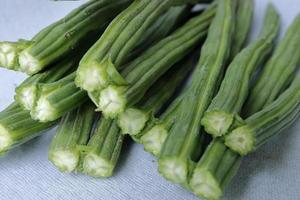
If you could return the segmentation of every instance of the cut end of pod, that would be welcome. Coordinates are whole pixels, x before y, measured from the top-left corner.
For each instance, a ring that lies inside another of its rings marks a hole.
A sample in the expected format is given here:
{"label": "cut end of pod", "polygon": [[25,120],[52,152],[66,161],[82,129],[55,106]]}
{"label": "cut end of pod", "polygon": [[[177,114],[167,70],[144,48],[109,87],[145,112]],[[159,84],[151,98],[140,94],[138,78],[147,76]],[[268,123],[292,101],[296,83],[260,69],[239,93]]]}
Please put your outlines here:
{"label": "cut end of pod", "polygon": [[16,66],[17,68],[18,62],[18,50],[17,43],[9,42],[1,42],[0,45],[0,66],[4,67],[8,69],[15,69]]}
{"label": "cut end of pod", "polygon": [[102,111],[105,117],[112,118],[114,118],[123,112],[124,112],[126,104],[126,98],[123,91],[124,88],[122,87],[112,86],[108,86],[107,88],[101,91],[99,98],[99,104],[98,110]]}
{"label": "cut end of pod", "polygon": [[13,138],[12,140],[10,133],[9,135],[9,131],[7,131],[5,127],[3,127],[0,123],[0,153],[3,153],[7,151],[13,143]]}
{"label": "cut end of pod", "polygon": [[100,90],[108,85],[109,81],[107,73],[105,68],[101,66],[102,65],[97,62],[93,62],[89,64],[81,64],[81,65],[77,71],[77,74],[75,80],[75,84],[79,87],[89,92]]}
{"label": "cut end of pod", "polygon": [[248,154],[249,153],[254,150],[255,144],[255,140],[254,133],[251,128],[250,128],[247,126],[243,126],[234,130],[225,137],[225,145],[229,147],[229,148],[243,156]]}
{"label": "cut end of pod", "polygon": [[129,108],[119,115],[118,120],[118,124],[121,129],[122,133],[123,134],[136,135],[140,133],[145,126],[145,125],[149,118],[149,115],[141,110],[132,108]]}
{"label": "cut end of pod", "polygon": [[48,101],[47,98],[41,98],[37,101],[36,105],[30,113],[32,118],[41,122],[45,122],[52,121],[56,120],[58,118],[55,110]]}
{"label": "cut end of pod", "polygon": [[201,123],[204,127],[205,131],[210,134],[214,137],[218,137],[226,134],[233,122],[233,116],[223,111],[208,111],[210,112],[206,112],[201,122]]}
{"label": "cut end of pod", "polygon": [[159,171],[162,175],[164,177],[171,182],[180,184],[181,183],[185,183],[187,180],[188,168],[187,163],[177,158],[161,158],[163,159],[159,159],[158,165],[158,169]]}
{"label": "cut end of pod", "polygon": [[68,173],[75,171],[79,162],[79,153],[77,152],[72,151],[68,150],[59,150],[51,153],[51,156],[50,154],[49,159],[60,171]]}
{"label": "cut end of pod", "polygon": [[103,178],[112,176],[114,167],[111,163],[95,154],[91,153],[85,156],[83,163],[83,172],[88,175],[94,177],[99,178]]}
{"label": "cut end of pod", "polygon": [[209,200],[219,200],[223,194],[222,190],[218,182],[215,178],[208,170],[200,169],[195,169],[195,170],[192,177],[190,181],[190,186],[192,190],[195,194],[201,198]]}
{"label": "cut end of pod", "polygon": [[153,127],[143,135],[140,139],[141,143],[144,145],[144,149],[148,152],[149,152],[156,156],[159,156],[160,152],[165,141],[168,135],[168,130],[162,125],[157,125]]}
{"label": "cut end of pod", "polygon": [[19,55],[19,59],[20,71],[24,72],[30,75],[32,75],[40,71],[43,67],[43,65],[39,62],[40,61],[33,56],[32,56],[28,50],[23,50]]}
{"label": "cut end of pod", "polygon": [[28,110],[32,110],[34,105],[34,103],[36,99],[36,90],[37,90],[36,86],[32,86],[32,85],[30,86],[24,87],[16,89],[16,92],[15,99],[24,109]]}

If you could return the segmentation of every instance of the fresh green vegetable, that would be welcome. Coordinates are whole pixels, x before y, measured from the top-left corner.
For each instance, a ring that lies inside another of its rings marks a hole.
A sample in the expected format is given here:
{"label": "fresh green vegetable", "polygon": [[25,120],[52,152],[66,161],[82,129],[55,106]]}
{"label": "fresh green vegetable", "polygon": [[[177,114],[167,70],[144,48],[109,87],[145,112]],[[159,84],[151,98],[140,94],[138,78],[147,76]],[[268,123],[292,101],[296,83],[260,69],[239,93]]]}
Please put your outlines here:
{"label": "fresh green vegetable", "polygon": [[204,154],[201,158],[196,167],[193,173],[193,175],[190,181],[190,186],[195,194],[200,197],[204,199],[211,200],[216,200],[220,199],[223,194],[223,191],[237,172],[240,166],[241,160],[242,157],[237,154],[225,146],[221,139],[214,139],[207,148]]}
{"label": "fresh green vegetable", "polygon": [[19,54],[19,65],[18,70],[25,72],[31,75],[36,73],[54,63],[70,53],[82,48],[87,48],[95,42],[100,36],[108,24],[114,17],[131,3],[131,0],[91,0],[74,10],[69,14],[60,20],[48,26],[41,31],[32,39],[32,43]]}
{"label": "fresh green vegetable", "polygon": [[133,2],[130,6],[115,18],[110,24],[101,37],[87,53],[81,61],[77,72],[77,76],[75,81],[78,86],[90,92],[98,91],[98,92],[111,83],[126,85],[126,81],[124,79],[119,73],[120,67],[128,60],[128,55],[136,46],[138,42],[144,35],[152,24],[164,13],[171,7],[175,5],[185,4],[191,0],[167,0],[163,1],[157,0],[139,0]]}
{"label": "fresh green vegetable", "polygon": [[124,137],[121,133],[115,120],[106,119],[102,116],[98,122],[97,121],[97,126],[92,136],[87,145],[86,149],[84,153],[83,161],[83,173],[95,177],[100,178],[104,178],[112,176],[114,169],[116,165],[122,148]]}
{"label": "fresh green vegetable", "polygon": [[[295,18],[295,19],[288,29],[284,37],[280,42],[273,55],[264,68],[258,80],[253,88],[244,108],[244,111],[247,116],[254,114],[262,108],[274,101],[278,96],[288,85],[297,71],[298,65],[300,58],[300,15]],[[272,79],[268,78],[272,76]]]}
{"label": "fresh green vegetable", "polygon": [[232,37],[234,30],[235,9],[236,1],[232,0],[224,0],[222,1],[217,1],[218,5],[216,15],[209,29],[208,36],[201,50],[200,60],[192,77],[191,85],[187,90],[182,100],[184,103],[180,104],[180,110],[176,122],[172,128],[163,146],[159,160],[159,172],[167,179],[175,183],[183,183],[188,181],[189,173],[195,164],[201,153],[201,145],[204,134],[200,130],[200,121],[212,98],[215,90],[216,90],[219,77],[221,76],[229,57],[231,45]]}
{"label": "fresh green vegetable", "polygon": [[122,73],[122,75],[129,84],[128,86],[116,85],[111,84],[106,88],[102,90],[98,96],[95,93],[92,98],[101,112],[107,117],[114,118],[125,111],[125,109],[134,105],[140,100],[151,85],[162,75],[176,63],[195,48],[207,33],[207,29],[213,16],[215,11],[213,6],[202,14],[191,19],[176,31],[150,48],[137,58],[130,63]]}
{"label": "fresh green vegetable", "polygon": [[[132,60],[142,53],[145,49],[149,49],[148,48],[167,36],[175,30],[189,18],[191,14],[190,11],[190,7],[185,5],[186,6],[180,6],[172,7],[162,16],[151,26],[139,41],[137,46],[135,48],[130,54],[127,60]],[[124,67],[120,66],[121,70]]]}
{"label": "fresh green vegetable", "polygon": [[30,140],[42,134],[46,130],[56,124],[56,122],[42,123],[36,121],[31,118],[29,112],[23,109],[15,102],[14,102],[0,113],[0,154],[2,154],[9,150]]}
{"label": "fresh green vegetable", "polygon": [[246,125],[238,127],[229,133],[225,138],[225,143],[228,147],[242,155],[245,155],[253,151],[263,144],[267,142],[269,138],[273,136],[292,123],[296,120],[300,113],[300,75],[298,75],[293,82],[290,87],[273,102],[260,111],[252,115],[245,120]]}
{"label": "fresh green vegetable", "polygon": [[233,59],[240,51],[240,50],[244,48],[247,39],[250,32],[250,30],[252,22],[254,7],[254,0],[238,0],[237,7],[235,34],[233,37],[233,44],[231,52],[231,58]]}
{"label": "fresh green vegetable", "polygon": [[224,77],[220,88],[204,115],[201,122],[205,129],[205,131],[215,137],[221,136],[227,133],[234,121],[234,117],[238,115],[248,95],[250,81],[255,71],[269,56],[274,46],[274,43],[279,31],[280,23],[279,16],[274,7],[270,4],[267,9],[262,32],[261,33],[257,40],[244,49],[237,55],[229,66]]}
{"label": "fresh green vegetable", "polygon": [[79,164],[80,156],[81,155],[80,148],[81,145],[86,145],[88,141],[93,125],[95,117],[94,106],[91,102],[87,102],[81,106],[77,109],[68,113],[62,118],[56,133],[52,140],[48,153],[48,158],[60,171],[65,172],[70,172],[75,171]]}
{"label": "fresh green vegetable", "polygon": [[14,70],[18,70],[18,65],[19,67],[18,61],[18,57],[19,53],[30,45],[30,41],[22,40],[17,41],[19,42],[0,42],[0,66],[9,69]]}
{"label": "fresh green vegetable", "polygon": [[180,106],[179,106],[182,100],[182,95],[178,97],[177,97],[166,110],[159,118],[160,119],[154,118],[153,119],[149,121],[144,129],[139,135],[135,136],[134,135],[135,142],[136,141],[143,144],[146,151],[158,157],[161,151],[163,145],[171,129],[174,125],[178,112]]}
{"label": "fresh green vegetable", "polygon": [[17,87],[15,91],[16,91],[15,99],[24,109],[29,110],[33,109],[34,104],[37,100],[37,97],[38,85],[42,83],[43,84],[55,82],[64,77],[68,74],[76,70],[76,69],[78,65],[78,58],[77,60],[73,58],[72,59],[68,58],[57,63],[50,68],[50,69],[27,78],[23,83]]}
{"label": "fresh green vegetable", "polygon": [[185,79],[194,66],[195,55],[187,57],[180,62],[176,64],[175,68],[170,70],[163,76],[147,91],[145,95],[138,104],[126,109],[124,112],[119,115],[118,120],[118,124],[121,129],[123,134],[136,135],[140,133],[143,129],[149,119],[153,116],[157,116],[158,113],[174,95],[174,94],[183,83]]}
{"label": "fresh green vegetable", "polygon": [[88,99],[86,92],[76,87],[74,80],[76,75],[75,71],[69,75],[55,82],[47,84],[39,84],[37,88],[37,99],[33,108],[30,113],[32,118],[38,120],[42,122],[53,121],[61,117],[70,111],[81,105],[83,103]]}

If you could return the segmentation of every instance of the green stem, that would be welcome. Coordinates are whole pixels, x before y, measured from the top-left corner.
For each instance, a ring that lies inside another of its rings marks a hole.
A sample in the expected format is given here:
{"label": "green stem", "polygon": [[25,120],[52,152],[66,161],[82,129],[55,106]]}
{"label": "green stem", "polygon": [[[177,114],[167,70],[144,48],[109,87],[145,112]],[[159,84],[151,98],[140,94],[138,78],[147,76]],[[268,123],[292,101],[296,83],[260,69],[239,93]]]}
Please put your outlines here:
{"label": "green stem", "polygon": [[[144,35],[152,24],[164,13],[171,7],[178,3],[179,5],[188,2],[188,0],[183,0],[182,2],[178,2],[175,0],[167,0],[163,1],[157,0],[142,0],[138,1],[135,1],[112,21],[101,37],[86,54],[80,63],[76,79],[76,84],[89,92],[93,92],[101,90],[111,83],[120,84],[126,84],[125,80],[120,76],[116,75],[120,68],[128,59],[128,54],[137,46],[139,40],[143,38]],[[111,76],[108,71],[116,71]],[[91,77],[89,74],[95,74]]]}
{"label": "green stem", "polygon": [[229,55],[234,28],[235,6],[236,1],[232,0],[225,0],[223,1],[218,1],[218,5],[216,15],[209,29],[208,36],[202,48],[199,62],[194,73],[193,74],[191,84],[184,96],[177,119],[177,123],[174,124],[162,149],[159,160],[159,172],[167,179],[176,183],[182,183],[188,181],[190,169],[201,155],[201,138],[204,134],[200,130],[200,121],[212,98],[217,86],[218,80],[222,73],[229,58]]}
{"label": "green stem", "polygon": [[69,54],[80,49],[84,48],[87,50],[99,37],[112,19],[132,2],[129,0],[91,0],[76,9],[60,20],[50,25],[41,31],[32,39],[33,43],[19,54],[19,70],[20,70],[29,74],[34,74],[45,68]]}
{"label": "green stem", "polygon": [[252,22],[254,9],[254,0],[239,0],[237,4],[236,25],[235,29],[235,33],[233,37],[233,45],[231,51],[231,61],[240,51],[240,50],[244,48],[247,39],[250,32],[250,30]]}
{"label": "green stem", "polygon": [[136,135],[140,133],[146,124],[149,119],[153,116],[157,116],[158,112],[166,105],[174,95],[178,89],[184,82],[187,76],[194,66],[195,57],[196,56],[192,55],[180,62],[176,64],[176,66],[159,79],[146,93],[139,103],[132,107],[126,108],[126,110],[118,116],[118,124],[121,129],[123,134]]}
{"label": "green stem", "polygon": [[92,103],[88,102],[87,103],[67,114],[62,118],[56,133],[52,140],[48,153],[48,158],[60,171],[65,172],[70,172],[74,171],[78,167],[80,156],[80,151],[79,147],[82,145],[86,145],[88,141],[92,128],[94,122],[95,114],[94,110],[95,108]]}
{"label": "green stem", "polygon": [[209,200],[216,200],[220,199],[223,194],[223,191],[228,184],[236,173],[240,165],[241,161],[241,156],[240,156],[226,147],[220,139],[214,139],[207,148],[204,154],[198,163],[194,171],[190,182],[190,186],[195,194],[200,197]]}
{"label": "green stem", "polygon": [[269,61],[268,61],[251,92],[250,96],[249,96],[244,108],[244,114],[247,117],[255,113],[263,108],[267,105],[274,101],[283,90],[288,86],[296,72],[298,68],[298,64],[300,59],[300,44],[300,35],[298,34],[300,31],[300,15],[295,18],[295,19],[288,29],[284,37],[280,42],[274,53]]}
{"label": "green stem", "polygon": [[85,152],[84,150],[83,165],[83,172],[88,175],[98,178],[104,178],[112,176],[114,169],[116,165],[122,148],[124,137],[121,133],[117,125],[116,121],[108,119],[101,117],[97,124],[97,126],[93,134],[88,143]]}
{"label": "green stem", "polygon": [[18,71],[18,65],[19,67],[18,60],[19,53],[29,46],[31,42],[29,41],[24,40],[20,40],[17,42],[0,42],[0,66],[5,68],[13,70]]}
{"label": "green stem", "polygon": [[41,123],[31,119],[29,112],[22,109],[17,103],[13,103],[8,107],[0,113],[0,154],[2,154],[9,150],[26,142],[42,134],[46,130],[56,124],[56,121],[47,123]]}
{"label": "green stem", "polygon": [[207,133],[211,134],[214,137],[225,135],[232,125],[236,115],[238,115],[247,97],[251,79],[256,69],[263,64],[272,51],[276,39],[279,32],[280,23],[279,16],[272,4],[269,4],[265,17],[263,29],[257,40],[244,49],[237,55],[229,66],[223,79],[219,90],[216,96],[215,96],[203,117],[201,123],[204,127]]}
{"label": "green stem", "polygon": [[298,75],[295,79],[290,87],[273,102],[260,111],[252,115],[245,120],[246,125],[238,127],[229,133],[225,138],[225,144],[233,150],[237,152],[242,155],[245,155],[253,151],[263,144],[267,142],[269,138],[273,136],[286,127],[296,121],[300,111],[300,76]]}
{"label": "green stem", "polygon": [[39,84],[37,94],[37,99],[31,113],[32,118],[38,120],[42,122],[52,121],[57,119],[80,105],[85,102],[88,98],[85,91],[81,90],[77,88],[74,82],[75,72],[74,72],[69,75],[58,81],[48,84]]}
{"label": "green stem", "polygon": [[95,97],[98,108],[102,111],[105,116],[115,118],[125,110],[125,108],[134,105],[142,98],[144,94],[155,81],[175,64],[196,47],[206,34],[211,19],[214,15],[215,9],[214,5],[202,14],[191,19],[175,32],[153,46],[139,57],[130,63],[122,73],[122,75],[130,86],[110,85],[101,91],[99,97]]}
{"label": "green stem", "polygon": [[78,65],[78,59],[73,59],[67,58],[57,63],[50,68],[50,69],[40,73],[34,75],[28,78],[16,88],[15,100],[25,109],[28,110],[32,110],[35,102],[37,101],[37,97],[38,85],[41,84],[51,83],[57,81],[73,71],[75,71]]}

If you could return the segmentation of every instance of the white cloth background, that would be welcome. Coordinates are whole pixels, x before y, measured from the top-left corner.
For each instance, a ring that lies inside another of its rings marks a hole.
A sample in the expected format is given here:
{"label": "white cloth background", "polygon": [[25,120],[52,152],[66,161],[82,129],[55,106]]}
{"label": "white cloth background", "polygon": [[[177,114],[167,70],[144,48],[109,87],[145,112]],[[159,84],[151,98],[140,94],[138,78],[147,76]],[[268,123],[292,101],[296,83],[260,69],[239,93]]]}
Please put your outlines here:
{"label": "white cloth background", "polygon": [[[81,175],[67,174],[60,173],[47,159],[47,149],[54,131],[48,133],[12,151],[5,156],[0,158],[0,200],[38,200],[42,199],[55,200],[59,199],[70,200],[76,200],[80,199],[91,200],[99,199],[104,200],[182,200],[192,200],[197,198],[177,185],[171,184],[158,175],[155,158],[143,151],[142,146],[135,144],[125,146],[126,152],[122,154],[115,175],[111,179],[99,180]],[[300,123],[298,122],[295,126],[286,131],[255,153],[245,158],[241,168],[237,176],[226,192],[224,199],[233,200],[239,199],[248,200],[293,200],[300,199],[300,133]],[[72,9],[80,5],[83,1],[72,1],[58,2],[43,0],[0,0],[0,40],[15,40],[19,38],[30,38],[43,27],[62,17]],[[26,77],[22,74],[0,69],[0,110],[13,101],[14,87]],[[300,0],[273,0],[282,17],[282,30],[284,30],[300,10]],[[252,39],[258,33],[261,26],[267,0],[256,0],[256,5]]]}

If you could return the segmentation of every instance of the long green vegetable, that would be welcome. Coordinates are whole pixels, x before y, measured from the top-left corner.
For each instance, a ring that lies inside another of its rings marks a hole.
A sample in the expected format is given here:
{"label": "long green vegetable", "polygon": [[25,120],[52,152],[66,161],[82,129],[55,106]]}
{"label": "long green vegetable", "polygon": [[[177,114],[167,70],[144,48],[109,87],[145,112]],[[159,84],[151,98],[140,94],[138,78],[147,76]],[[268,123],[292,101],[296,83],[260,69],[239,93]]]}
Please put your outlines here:
{"label": "long green vegetable", "polygon": [[124,135],[122,135],[120,129],[119,129],[115,120],[107,119],[101,117],[96,126],[97,126],[85,149],[83,158],[82,159],[83,173],[95,177],[100,178],[104,178],[112,176],[113,172],[118,160],[122,147],[124,139]]}
{"label": "long green vegetable", "polygon": [[90,134],[93,126],[95,115],[94,109],[95,109],[94,105],[90,102],[86,103],[73,111],[68,113],[62,118],[56,133],[51,142],[48,153],[48,158],[60,171],[65,172],[70,172],[75,171],[79,164],[80,156],[81,154],[80,149],[81,145],[86,145],[89,139]]}
{"label": "long green vegetable", "polygon": [[31,118],[29,112],[24,110],[15,102],[14,102],[0,113],[0,154],[2,154],[9,150],[30,140],[42,134],[43,132],[56,124],[56,122],[42,123],[36,121]]}
{"label": "long green vegetable", "polygon": [[[142,53],[145,49],[149,49],[148,48],[167,36],[171,33],[189,18],[191,14],[190,11],[190,7],[185,5],[186,6],[180,6],[172,7],[162,16],[150,27],[149,27],[147,31],[139,41],[137,45],[133,51],[130,54],[126,60],[132,60]],[[123,69],[122,65],[120,68]]]}
{"label": "long green vegetable", "polygon": [[124,112],[119,115],[118,120],[118,124],[121,129],[123,134],[135,135],[139,134],[146,124],[149,119],[153,116],[157,116],[158,112],[162,109],[171,98],[178,89],[183,83],[185,79],[194,66],[195,55],[187,57],[180,62],[176,64],[175,68],[170,70],[163,76],[147,91],[145,95],[138,104],[126,109]]}
{"label": "long green vegetable", "polygon": [[208,133],[215,137],[225,135],[234,121],[234,116],[238,115],[247,97],[251,78],[257,67],[259,67],[269,56],[274,46],[274,43],[279,31],[280,23],[279,16],[274,7],[270,4],[267,9],[262,32],[256,41],[240,52],[229,66],[217,95],[215,96],[203,117],[201,123],[204,127],[207,133]]}
{"label": "long green vegetable", "polygon": [[159,119],[154,118],[150,121],[147,124],[143,131],[138,135],[134,136],[135,141],[136,141],[143,144],[146,151],[158,157],[161,151],[163,145],[169,133],[169,132],[176,121],[176,119],[178,112],[180,106],[179,106],[182,100],[182,96],[178,96],[180,97],[177,97],[160,117]]}
{"label": "long green vegetable", "polygon": [[226,63],[229,58],[232,37],[234,30],[235,9],[236,1],[232,0],[226,0],[222,1],[218,1],[218,6],[216,15],[209,29],[208,38],[207,38],[201,51],[200,60],[193,75],[190,87],[188,89],[183,98],[183,102],[180,106],[180,110],[175,124],[172,128],[162,149],[159,160],[159,172],[167,179],[176,183],[183,183],[188,181],[189,172],[201,154],[201,138],[204,138],[204,134],[200,133],[200,121],[213,96],[215,90],[216,90],[218,81],[221,75]]}
{"label": "long green vegetable", "polygon": [[[264,68],[261,75],[252,90],[251,94],[248,99],[244,108],[244,112],[249,116],[255,113],[276,99],[280,93],[284,90],[292,79],[295,74],[297,70],[300,57],[300,35],[298,34],[300,31],[300,15],[295,18],[295,19],[288,29],[284,37],[276,49],[273,55]],[[270,80],[269,78],[270,76],[275,77]]]}
{"label": "long green vegetable", "polygon": [[37,100],[38,85],[41,84],[51,83],[57,81],[72,72],[75,71],[78,65],[78,59],[73,59],[67,58],[57,63],[50,68],[50,69],[27,78],[27,79],[16,88],[15,93],[16,91],[15,98],[15,99],[24,109],[29,110],[33,109],[34,104]]}
{"label": "long green vegetable", "polygon": [[101,90],[110,83],[114,83],[123,85],[127,83],[118,72],[121,66],[125,63],[128,58],[128,54],[132,51],[149,27],[164,13],[172,6],[186,3],[191,0],[167,0],[163,1],[157,0],[139,0],[133,2],[130,6],[115,18],[110,24],[102,36],[93,46],[84,57],[80,63],[78,71],[77,70],[76,84],[89,92],[93,92]]}
{"label": "long green vegetable", "polygon": [[108,24],[114,17],[131,3],[131,0],[91,0],[74,10],[69,14],[60,20],[48,26],[38,33],[32,40],[31,44],[21,52],[19,54],[19,65],[18,70],[25,72],[29,74],[34,74],[52,64],[70,53],[82,48],[86,48],[92,45],[100,36]]}
{"label": "long green vegetable", "polygon": [[[144,145],[144,149],[158,157],[162,146],[169,132],[174,124],[175,120],[176,120],[179,102],[181,102],[182,96],[179,96],[171,106],[158,118],[154,118],[148,123],[146,128],[139,134],[133,137],[136,141],[141,143]],[[248,34],[248,30],[250,29],[252,19],[253,11],[253,0],[247,1],[238,1],[238,5],[237,12],[235,33],[233,39],[233,44],[231,52],[232,58],[243,47]]]}
{"label": "long green vegetable", "polygon": [[195,48],[207,33],[207,29],[214,14],[215,10],[213,6],[202,14],[191,19],[175,32],[150,48],[139,57],[131,62],[127,68],[122,73],[122,75],[129,84],[128,86],[110,85],[101,91],[98,98],[97,94],[92,95],[95,103],[100,111],[107,117],[116,118],[119,114],[123,113],[126,108],[136,104],[147,90],[155,81],[178,61]]}
{"label": "long green vegetable", "polygon": [[[41,121],[50,121],[58,118],[75,108],[85,101],[87,98],[85,92],[79,88],[75,87],[74,80],[75,77],[73,73],[67,77],[50,84],[40,84],[36,91],[37,95],[33,108],[31,113],[32,113],[33,118],[37,119]],[[170,32],[172,30],[167,27],[166,32]],[[172,16],[176,19],[176,14]],[[155,38],[158,40],[158,36]]]}
{"label": "long green vegetable", "polygon": [[30,41],[22,40],[20,40],[16,42],[0,42],[0,67],[2,67],[13,70],[18,71],[19,67],[18,60],[18,54],[30,45]]}
{"label": "long green vegetable", "polygon": [[225,138],[225,143],[228,147],[242,155],[245,155],[253,151],[266,142],[273,136],[292,123],[297,119],[300,113],[300,74],[295,79],[290,87],[273,102],[260,111],[252,115],[245,120],[246,125],[237,128],[230,132]]}
{"label": "long green vegetable", "polygon": [[204,199],[211,200],[216,200],[220,199],[223,194],[223,191],[237,172],[240,166],[241,160],[242,157],[237,154],[225,146],[221,139],[214,139],[207,148],[204,154],[201,158],[197,165],[193,173],[193,175],[190,181],[190,186],[194,193],[198,196]]}
{"label": "long green vegetable", "polygon": [[88,99],[86,92],[76,87],[74,80],[76,75],[75,71],[69,75],[55,82],[47,84],[39,84],[37,90],[37,99],[34,106],[30,113],[33,119],[38,120],[42,122],[52,121],[57,119],[61,117],[65,114],[74,109],[83,103]]}
{"label": "long green vegetable", "polygon": [[254,6],[254,0],[238,0],[237,9],[235,30],[235,34],[233,38],[233,45],[231,51],[231,57],[232,59],[239,53],[241,49],[243,49],[247,39],[250,32],[251,25],[253,16]]}

